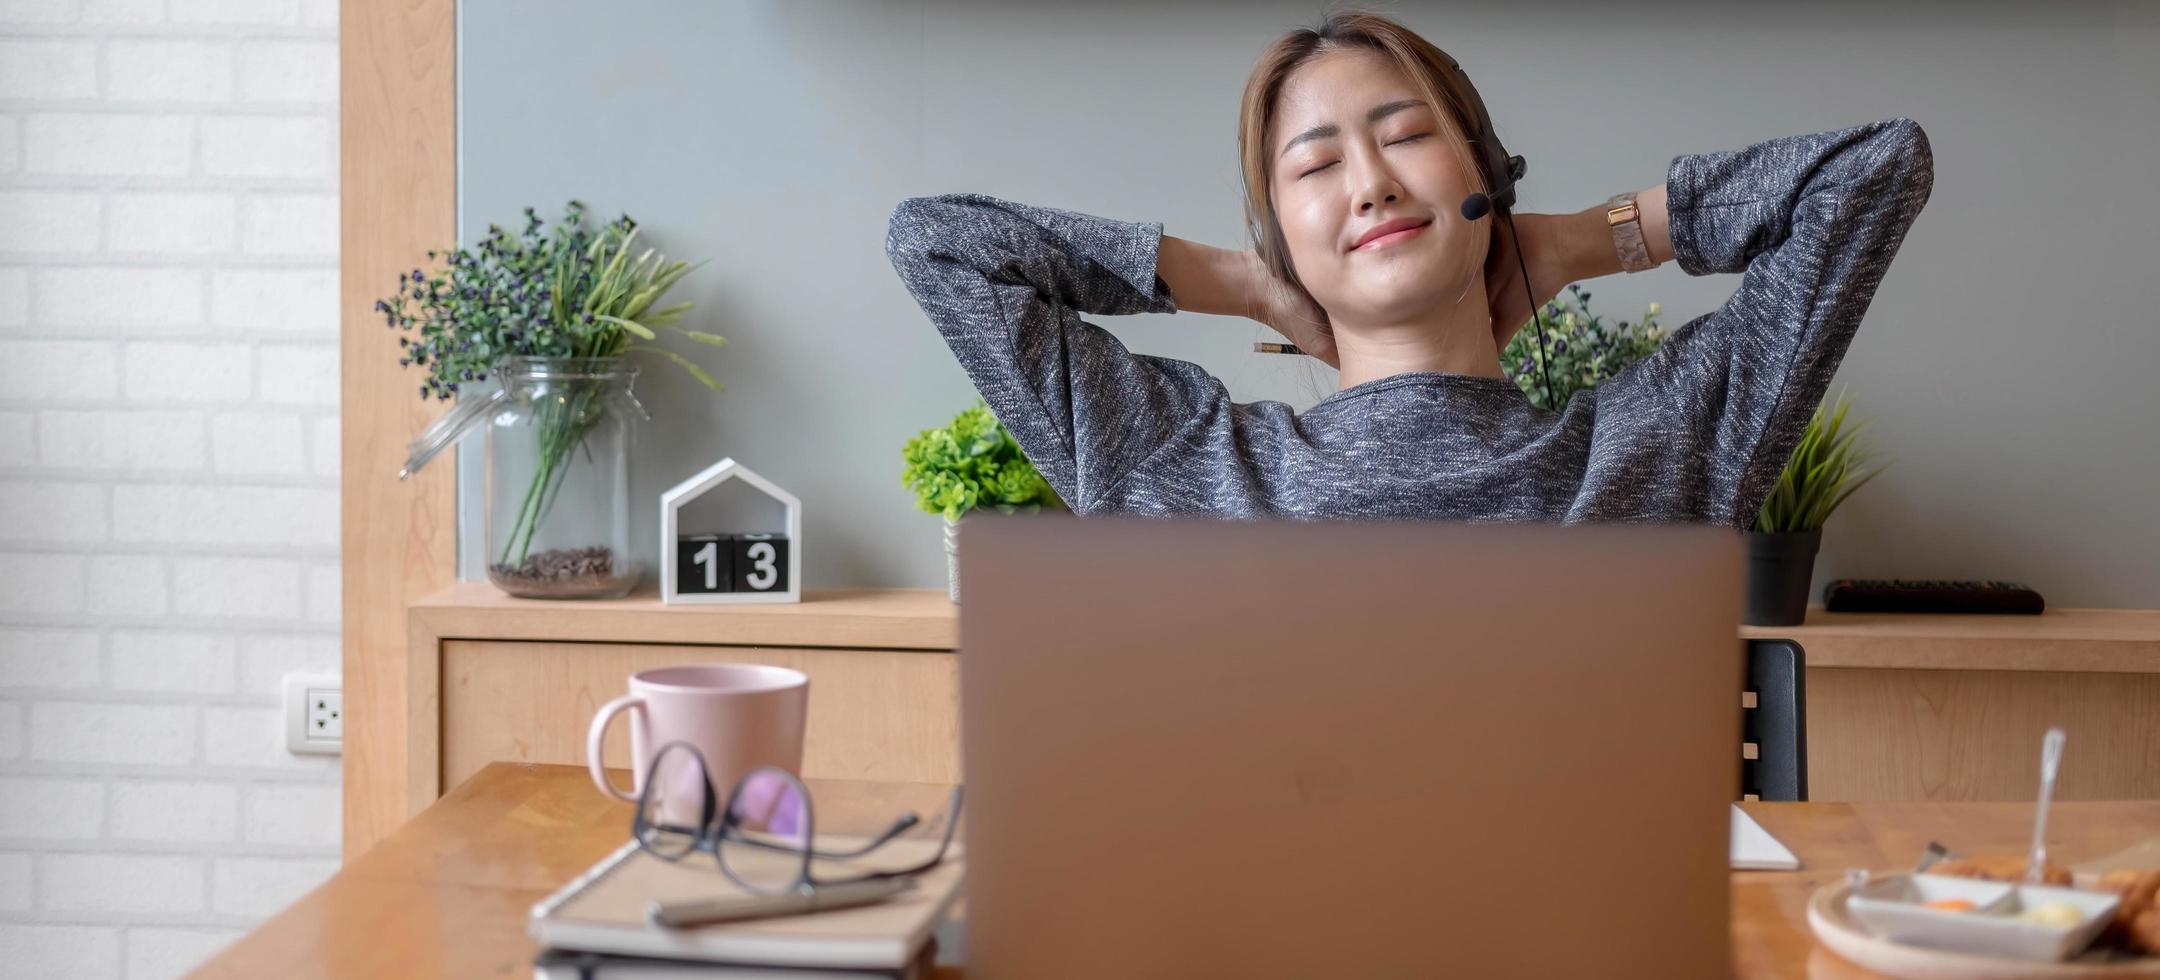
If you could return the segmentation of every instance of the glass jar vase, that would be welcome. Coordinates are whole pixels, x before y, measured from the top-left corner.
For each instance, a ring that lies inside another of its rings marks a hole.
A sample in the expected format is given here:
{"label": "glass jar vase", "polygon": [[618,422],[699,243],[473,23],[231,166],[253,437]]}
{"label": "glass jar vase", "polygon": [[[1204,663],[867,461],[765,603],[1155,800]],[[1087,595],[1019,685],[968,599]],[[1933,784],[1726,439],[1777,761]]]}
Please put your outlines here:
{"label": "glass jar vase", "polygon": [[464,397],[413,442],[400,477],[410,476],[476,426],[486,424],[486,569],[489,580],[510,595],[534,598],[610,598],[627,594],[639,581],[641,568],[629,543],[629,457],[635,423],[649,418],[631,390],[638,370],[620,357],[572,358],[512,357],[495,366],[500,388],[487,396]]}
{"label": "glass jar vase", "polygon": [[629,458],[634,422],[645,414],[631,392],[637,371],[622,358],[522,358],[510,358],[499,367],[502,388],[487,414],[486,480],[487,576],[509,595],[536,598],[603,598],[625,595],[638,583],[641,569],[629,542]]}

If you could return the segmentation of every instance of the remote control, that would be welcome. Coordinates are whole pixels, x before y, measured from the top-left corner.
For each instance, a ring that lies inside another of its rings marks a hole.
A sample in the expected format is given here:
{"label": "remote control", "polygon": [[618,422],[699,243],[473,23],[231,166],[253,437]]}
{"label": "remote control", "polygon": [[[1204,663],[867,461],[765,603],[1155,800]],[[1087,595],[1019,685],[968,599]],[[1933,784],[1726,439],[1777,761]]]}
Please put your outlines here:
{"label": "remote control", "polygon": [[2044,610],[2044,601],[2038,593],[2023,584],[1998,581],[1935,581],[1838,579],[1827,584],[1823,594],[1825,610],[1832,612],[1901,612],[2038,614]]}

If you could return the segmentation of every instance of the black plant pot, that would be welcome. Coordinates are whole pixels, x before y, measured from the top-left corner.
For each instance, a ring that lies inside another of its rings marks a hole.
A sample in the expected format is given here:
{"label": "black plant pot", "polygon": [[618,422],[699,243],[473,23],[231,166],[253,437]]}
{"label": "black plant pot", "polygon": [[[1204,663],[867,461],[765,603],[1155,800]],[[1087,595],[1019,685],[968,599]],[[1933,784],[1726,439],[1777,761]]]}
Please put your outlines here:
{"label": "black plant pot", "polygon": [[1821,538],[1820,528],[1811,531],[1777,534],[1751,532],[1747,534],[1748,554],[1747,601],[1744,621],[1750,625],[1780,626],[1802,624],[1807,610],[1814,562]]}

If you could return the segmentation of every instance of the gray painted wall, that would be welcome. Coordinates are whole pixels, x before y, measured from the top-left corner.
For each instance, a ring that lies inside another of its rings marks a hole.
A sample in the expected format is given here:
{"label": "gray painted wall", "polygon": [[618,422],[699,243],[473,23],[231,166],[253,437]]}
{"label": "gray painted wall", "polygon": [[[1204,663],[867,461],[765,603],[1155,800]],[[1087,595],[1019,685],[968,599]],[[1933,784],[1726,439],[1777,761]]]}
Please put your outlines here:
{"label": "gray painted wall", "polygon": [[[684,284],[700,323],[733,343],[710,360],[728,391],[713,397],[667,365],[650,365],[639,388],[657,418],[641,430],[635,541],[651,542],[661,490],[729,454],[803,497],[809,586],[943,584],[938,520],[916,511],[896,479],[901,442],[973,401],[972,387],[890,270],[881,248],[889,209],[907,195],[966,190],[1165,225],[1171,235],[1241,246],[1233,119],[1241,86],[1259,49],[1283,28],[1315,20],[1319,6],[1301,3],[611,2],[464,0],[460,35],[461,235],[581,196],[605,216],[627,209],[671,256],[714,260]],[[1928,128],[1938,162],[1934,195],[1879,293],[1841,374],[1895,465],[1832,520],[1819,575],[2012,578],[2031,582],[2058,605],[2160,606],[2160,385],[2160,327],[2142,287],[2159,268],[2160,5],[2123,2],[1843,4],[1808,11],[1735,4],[1378,4],[1455,54],[1478,81],[1509,147],[1531,160],[1522,209],[1566,212],[1662,179],[1671,156],[1905,114]],[[1267,331],[1249,321],[1186,314],[1104,320],[1136,350],[1198,361],[1242,399],[1279,398],[1303,407],[1334,387],[1324,368],[1246,352]],[[1691,278],[1670,264],[1654,273],[1593,281],[1593,308],[1632,319],[1654,299],[1674,326],[1721,303],[1738,277]],[[477,495],[466,493],[465,516],[478,530]]]}

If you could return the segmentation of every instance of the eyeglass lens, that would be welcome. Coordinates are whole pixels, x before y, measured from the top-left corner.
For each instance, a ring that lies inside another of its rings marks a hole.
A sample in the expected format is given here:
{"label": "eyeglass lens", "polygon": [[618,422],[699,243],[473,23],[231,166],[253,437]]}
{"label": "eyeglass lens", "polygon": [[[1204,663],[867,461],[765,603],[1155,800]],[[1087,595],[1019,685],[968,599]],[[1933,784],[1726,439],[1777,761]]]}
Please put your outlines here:
{"label": "eyeglass lens", "polygon": [[678,859],[694,850],[704,829],[711,823],[716,807],[703,762],[695,749],[678,741],[659,749],[647,770],[640,794],[635,824],[640,841],[647,850],[667,859]]}
{"label": "eyeglass lens", "polygon": [[809,793],[795,777],[785,771],[767,767],[746,774],[729,798],[726,818],[731,828],[718,842],[717,855],[724,869],[743,886],[752,890],[770,893],[791,890],[803,884],[807,876],[812,829]]}

